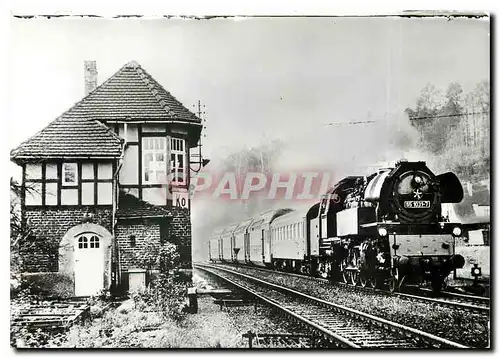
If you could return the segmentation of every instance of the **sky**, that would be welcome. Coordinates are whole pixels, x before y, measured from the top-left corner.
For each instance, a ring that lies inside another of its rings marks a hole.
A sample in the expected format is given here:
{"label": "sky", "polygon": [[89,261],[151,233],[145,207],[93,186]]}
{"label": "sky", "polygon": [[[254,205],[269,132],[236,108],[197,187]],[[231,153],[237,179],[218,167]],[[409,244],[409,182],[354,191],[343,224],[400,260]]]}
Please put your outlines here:
{"label": "sky", "polygon": [[[130,60],[136,61],[190,110],[199,100],[205,107],[204,156],[212,160],[211,165],[216,166],[232,152],[280,139],[286,143],[288,152],[283,158],[283,167],[301,166],[311,162],[330,163],[331,157],[346,167],[363,157],[370,161],[372,151],[384,151],[384,144],[396,133],[392,130],[406,121],[403,109],[414,106],[422,88],[429,82],[444,91],[451,81],[460,83],[466,92],[473,89],[477,83],[490,78],[489,24],[487,20],[467,19],[379,17],[345,17],[311,18],[288,17],[284,18],[259,18],[195,20],[167,19],[107,19],[57,18],[11,19],[8,64],[7,118],[8,144],[10,150],[37,132],[83,97],[84,86],[83,65],[85,60],[97,60],[99,85]],[[213,203],[204,203],[193,210],[193,231],[196,232],[196,222]],[[324,126],[331,123],[374,120],[378,125],[340,126]],[[19,169],[11,162],[10,175],[19,176]]]}
{"label": "sky", "polygon": [[394,17],[372,18],[266,18],[194,20],[86,19],[43,18],[25,19],[12,18],[10,30],[8,113],[9,148],[13,148],[49,123],[83,97],[83,60],[97,60],[100,84],[130,60],[136,60],[168,90],[190,109],[199,99],[206,107],[205,153],[208,157],[222,158],[235,147],[256,145],[274,138],[288,138],[325,129],[324,123],[372,119],[402,118],[404,108],[414,105],[420,91],[427,81],[444,90],[452,80],[461,83],[466,89],[489,77],[489,22],[484,20],[435,18],[415,19]]}

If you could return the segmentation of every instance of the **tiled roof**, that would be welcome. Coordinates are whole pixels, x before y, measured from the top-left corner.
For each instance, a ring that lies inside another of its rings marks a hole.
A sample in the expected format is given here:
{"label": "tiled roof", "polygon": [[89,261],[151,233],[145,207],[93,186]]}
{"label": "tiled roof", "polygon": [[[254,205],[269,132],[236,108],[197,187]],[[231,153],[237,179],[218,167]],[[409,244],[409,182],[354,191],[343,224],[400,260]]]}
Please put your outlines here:
{"label": "tiled roof", "polygon": [[186,108],[171,94],[167,91],[155,80],[136,62],[132,61],[124,66],[116,73],[70,109],[63,116],[69,118],[90,118],[105,121],[132,121],[136,120],[147,121],[182,121],[196,123],[201,123],[200,119]]}
{"label": "tiled roof", "polygon": [[133,195],[120,190],[118,209],[116,214],[118,219],[143,218],[162,217],[167,218],[173,216],[170,211],[162,207],[151,204],[139,199]]}
{"label": "tiled roof", "polygon": [[122,149],[120,138],[99,121],[103,122],[116,120],[123,121],[139,120],[144,121],[182,121],[201,125],[201,120],[187,109],[157,82],[136,62],[132,61],[124,66],[120,70],[45,128],[22,144],[11,152],[12,160],[27,158],[55,158],[88,156],[95,157],[119,157]]}
{"label": "tiled roof", "polygon": [[122,142],[121,138],[110,130],[107,126],[96,120],[83,120],[72,118],[60,117],[52,122],[46,127],[11,151],[11,160],[29,159],[58,158],[97,157],[116,158],[120,156],[122,152]]}

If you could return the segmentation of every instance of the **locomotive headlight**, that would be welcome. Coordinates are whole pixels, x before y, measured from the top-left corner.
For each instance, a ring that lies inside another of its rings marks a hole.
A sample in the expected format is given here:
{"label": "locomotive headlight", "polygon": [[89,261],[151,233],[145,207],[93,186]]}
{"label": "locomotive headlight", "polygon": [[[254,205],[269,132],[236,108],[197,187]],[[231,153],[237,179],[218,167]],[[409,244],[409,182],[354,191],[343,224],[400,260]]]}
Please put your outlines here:
{"label": "locomotive headlight", "polygon": [[462,229],[459,227],[454,227],[452,232],[453,236],[457,237],[461,235],[462,233]]}
{"label": "locomotive headlight", "polygon": [[415,183],[420,185],[420,183],[421,185],[423,181],[422,177],[418,176],[415,176],[414,179]]}
{"label": "locomotive headlight", "polygon": [[473,267],[471,269],[471,274],[473,277],[477,277],[482,275],[481,268],[477,266],[479,265],[476,262]]}
{"label": "locomotive headlight", "polygon": [[382,227],[381,227],[379,228],[378,229],[378,234],[382,237],[383,237],[387,236],[388,232],[386,228]]}

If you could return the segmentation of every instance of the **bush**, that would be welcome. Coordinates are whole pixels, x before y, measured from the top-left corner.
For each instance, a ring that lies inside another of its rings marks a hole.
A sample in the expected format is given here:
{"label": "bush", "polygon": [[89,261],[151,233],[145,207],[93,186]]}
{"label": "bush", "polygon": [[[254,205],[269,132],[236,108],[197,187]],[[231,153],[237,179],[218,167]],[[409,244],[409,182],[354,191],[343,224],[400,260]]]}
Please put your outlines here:
{"label": "bush", "polygon": [[53,332],[40,329],[34,330],[29,330],[26,328],[16,328],[11,330],[11,346],[18,348],[57,348],[61,346],[66,340],[66,333],[61,331],[59,332]]}
{"label": "bush", "polygon": [[[103,309],[111,299],[109,292],[104,290],[97,295],[87,299],[87,303],[91,306],[91,316],[96,319],[89,325],[76,325],[72,327],[69,333],[61,333],[38,330],[30,331],[20,328],[11,327],[11,341],[13,346],[38,348],[43,347],[90,347],[114,347],[127,348],[150,346],[142,341],[142,334],[149,331],[164,328],[168,332],[173,329],[180,330],[186,316],[183,311],[186,302],[187,288],[191,283],[182,273],[176,271],[178,264],[178,255],[176,246],[170,243],[164,243],[155,250],[143,250],[141,257],[144,263],[143,267],[150,271],[158,269],[155,277],[145,289],[129,292],[132,301],[128,307],[125,302],[120,309],[112,312],[104,312]],[[72,280],[63,274],[55,273],[42,273],[22,276],[21,291],[17,286],[15,290],[17,295],[24,297],[26,302],[42,299],[44,294],[55,288],[67,287]],[[21,301],[20,296],[15,301]]]}
{"label": "bush", "polygon": [[[183,319],[183,310],[187,292],[187,288],[190,282],[186,281],[184,276],[178,272],[179,262],[179,255],[177,246],[169,242],[164,242],[159,245],[151,244],[145,247],[137,253],[137,262],[139,262],[141,267],[148,270],[152,279],[148,288],[139,291],[129,292],[129,296],[133,299],[136,308],[140,310],[152,310],[156,311],[165,318],[170,318],[177,322]],[[153,270],[158,271],[154,276],[151,274]]]}
{"label": "bush", "polygon": [[187,289],[187,284],[176,280],[174,276],[160,273],[156,279],[151,283],[149,287],[143,290],[135,291],[128,293],[135,303],[135,308],[141,311],[145,311],[152,310],[156,311],[165,318],[169,318],[175,321],[181,321],[184,315],[182,311],[185,305]]}
{"label": "bush", "polygon": [[168,320],[166,320],[159,315],[153,312],[142,312],[138,310],[130,309],[132,310],[125,309],[117,311],[106,312],[101,319],[87,326],[73,326],[68,333],[65,342],[63,342],[62,347],[88,348],[137,348],[144,347],[144,337],[141,333],[146,332],[152,329],[161,328],[172,323]]}
{"label": "bush", "polygon": [[[20,291],[27,295],[38,297],[67,298],[73,296],[73,279],[67,274],[56,272],[42,272],[38,273],[24,273],[19,275],[20,283]],[[13,292],[13,298],[17,298],[20,292]]]}

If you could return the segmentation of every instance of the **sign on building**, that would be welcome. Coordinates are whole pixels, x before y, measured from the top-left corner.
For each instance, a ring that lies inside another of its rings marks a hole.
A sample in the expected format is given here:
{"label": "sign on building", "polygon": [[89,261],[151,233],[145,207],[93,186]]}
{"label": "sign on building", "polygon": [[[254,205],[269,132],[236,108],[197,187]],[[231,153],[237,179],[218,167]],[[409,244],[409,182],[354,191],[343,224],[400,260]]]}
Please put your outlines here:
{"label": "sign on building", "polygon": [[184,191],[173,191],[172,194],[172,205],[175,207],[183,208],[184,209],[188,209],[189,207],[189,195],[187,191],[188,190]]}

